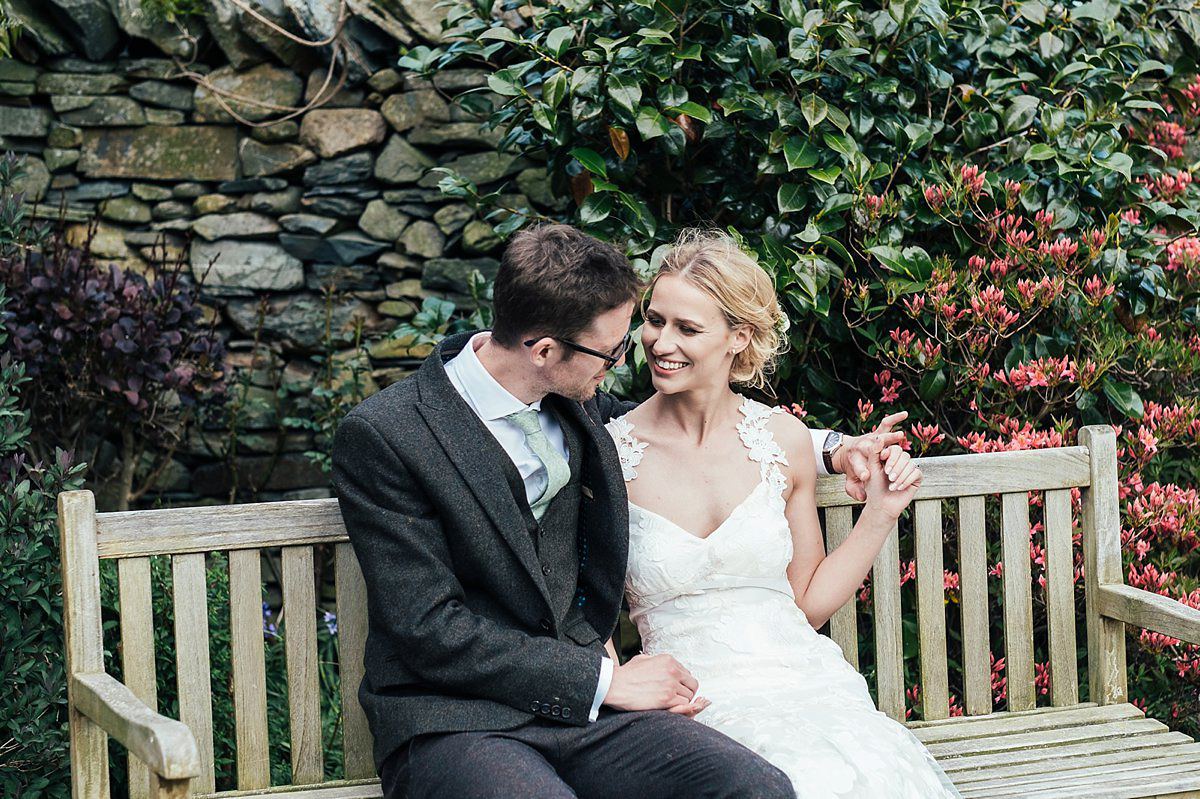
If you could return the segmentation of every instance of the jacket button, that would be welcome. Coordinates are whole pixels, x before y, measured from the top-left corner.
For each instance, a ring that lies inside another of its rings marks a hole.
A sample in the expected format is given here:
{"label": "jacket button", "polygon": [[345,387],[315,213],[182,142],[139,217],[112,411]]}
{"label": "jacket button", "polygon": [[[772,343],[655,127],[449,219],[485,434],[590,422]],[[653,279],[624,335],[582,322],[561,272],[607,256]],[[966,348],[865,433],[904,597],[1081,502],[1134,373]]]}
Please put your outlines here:
{"label": "jacket button", "polygon": [[543,714],[549,714],[551,709],[549,704],[544,703],[540,705],[540,712]]}
{"label": "jacket button", "polygon": [[560,716],[562,709],[559,705],[553,705],[551,709],[551,715],[556,716]]}
{"label": "jacket button", "polygon": [[569,718],[571,715],[571,711],[569,707],[563,707],[561,713],[562,718]]}
{"label": "jacket button", "polygon": [[536,712],[539,710],[540,704],[537,700],[533,700],[531,704],[531,711]]}
{"label": "jacket button", "polygon": [[553,626],[549,619],[544,618],[539,621],[539,625],[542,630],[546,631],[550,631]]}
{"label": "jacket button", "polygon": [[544,575],[548,576],[551,572],[551,567],[548,565],[543,565],[541,570]]}

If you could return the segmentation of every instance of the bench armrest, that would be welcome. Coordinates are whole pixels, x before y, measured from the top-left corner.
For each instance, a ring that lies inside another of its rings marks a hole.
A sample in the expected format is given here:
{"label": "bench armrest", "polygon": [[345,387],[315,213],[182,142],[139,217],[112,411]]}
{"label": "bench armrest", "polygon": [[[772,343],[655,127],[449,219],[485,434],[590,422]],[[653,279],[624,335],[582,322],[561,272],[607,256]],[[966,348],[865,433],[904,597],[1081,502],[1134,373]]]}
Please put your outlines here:
{"label": "bench armrest", "polygon": [[200,760],[196,741],[190,729],[180,721],[170,719],[151,710],[124,685],[107,673],[84,673],[72,675],[73,701],[76,708],[123,745],[160,777],[169,780],[188,779],[200,775]]}
{"label": "bench armrest", "polygon": [[1137,627],[1157,632],[1188,643],[1200,645],[1200,611],[1169,597],[1122,584],[1099,585],[1099,610],[1101,615],[1115,619]]}

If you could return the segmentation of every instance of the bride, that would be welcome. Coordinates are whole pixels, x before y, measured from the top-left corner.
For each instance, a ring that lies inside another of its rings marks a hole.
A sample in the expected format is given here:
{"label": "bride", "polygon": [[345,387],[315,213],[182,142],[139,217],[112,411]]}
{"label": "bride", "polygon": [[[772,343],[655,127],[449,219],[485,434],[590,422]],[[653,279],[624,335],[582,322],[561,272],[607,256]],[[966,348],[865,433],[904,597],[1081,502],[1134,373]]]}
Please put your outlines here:
{"label": "bride", "polygon": [[865,505],[850,537],[826,557],[815,502],[816,467],[810,437],[800,420],[733,392],[730,383],[762,387],[782,340],[783,317],[769,276],[725,235],[691,232],[676,242],[650,286],[642,338],[656,393],[629,414],[610,421],[629,494],[631,532],[626,592],[645,655],[672,654],[699,682],[704,698],[692,702],[697,718],[749,747],[789,774],[799,797],[887,797],[924,799],[959,795],[919,741],[903,726],[875,709],[863,679],[843,658],[838,645],[815,631],[858,589],[899,514],[908,505],[921,481],[920,470],[898,446],[890,447],[871,468]]}

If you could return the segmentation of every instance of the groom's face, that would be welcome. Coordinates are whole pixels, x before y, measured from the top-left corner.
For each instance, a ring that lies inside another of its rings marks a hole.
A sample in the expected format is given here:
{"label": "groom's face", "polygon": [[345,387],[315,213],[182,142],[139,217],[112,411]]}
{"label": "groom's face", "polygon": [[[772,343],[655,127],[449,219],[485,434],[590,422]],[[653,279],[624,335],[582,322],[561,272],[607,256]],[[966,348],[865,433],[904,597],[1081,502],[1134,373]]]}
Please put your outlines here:
{"label": "groom's face", "polygon": [[[604,359],[583,352],[571,351],[568,347],[560,345],[560,351],[554,362],[545,368],[549,392],[582,402],[591,399],[608,372],[609,365]],[[609,353],[618,348],[629,329],[634,306],[633,301],[598,315],[587,328],[573,339],[576,344],[598,352]],[[624,363],[622,358],[614,366]]]}

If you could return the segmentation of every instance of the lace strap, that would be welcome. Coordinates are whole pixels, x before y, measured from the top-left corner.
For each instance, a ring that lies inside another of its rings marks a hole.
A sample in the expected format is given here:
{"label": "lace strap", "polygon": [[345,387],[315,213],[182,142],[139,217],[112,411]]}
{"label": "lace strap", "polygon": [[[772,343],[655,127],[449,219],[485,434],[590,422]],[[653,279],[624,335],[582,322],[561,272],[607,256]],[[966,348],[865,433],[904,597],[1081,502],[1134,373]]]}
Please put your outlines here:
{"label": "lace strap", "polygon": [[637,477],[636,467],[640,464],[647,444],[636,439],[633,434],[633,425],[624,417],[615,417],[606,426],[615,443],[624,481],[629,482]]}
{"label": "lace strap", "polygon": [[788,462],[785,453],[775,440],[767,425],[770,417],[777,413],[785,412],[781,407],[770,407],[747,398],[742,403],[739,409],[743,416],[737,427],[740,438],[748,450],[748,458],[760,464],[762,479],[769,479],[780,492],[786,479],[783,475],[779,465],[787,466]]}

